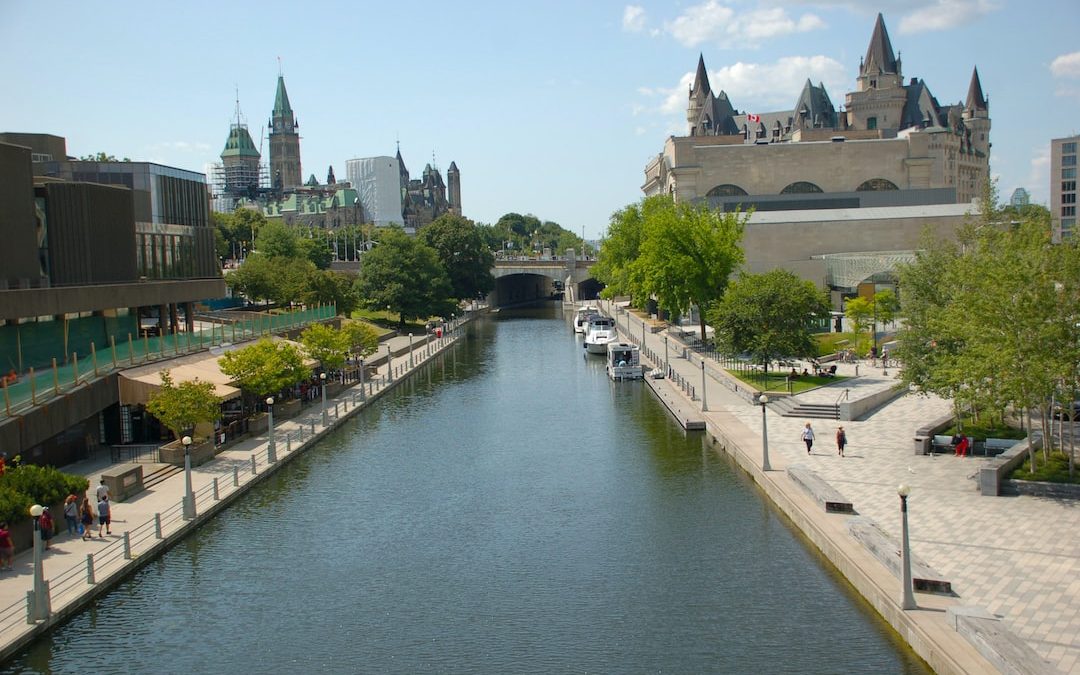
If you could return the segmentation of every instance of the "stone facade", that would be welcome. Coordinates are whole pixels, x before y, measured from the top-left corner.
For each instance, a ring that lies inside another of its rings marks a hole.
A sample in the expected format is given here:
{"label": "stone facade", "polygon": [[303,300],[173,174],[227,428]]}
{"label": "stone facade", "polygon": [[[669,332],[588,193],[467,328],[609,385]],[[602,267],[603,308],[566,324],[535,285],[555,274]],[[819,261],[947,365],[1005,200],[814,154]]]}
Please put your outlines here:
{"label": "stone facade", "polygon": [[860,66],[855,90],[846,95],[847,110],[836,111],[824,88],[807,81],[792,110],[754,114],[736,111],[725,92],[713,93],[701,58],[687,108],[689,135],[667,138],[663,151],[646,166],[643,190],[647,195],[670,193],[678,199],[696,200],[712,196],[807,194],[809,199],[826,199],[829,193],[858,191],[947,189],[955,191],[954,202],[967,203],[978,197],[988,174],[990,116],[977,71],[973,72],[965,105],[940,106],[924,82],[914,77],[905,86],[900,61],[894,56],[883,19],[879,14],[867,53]]}

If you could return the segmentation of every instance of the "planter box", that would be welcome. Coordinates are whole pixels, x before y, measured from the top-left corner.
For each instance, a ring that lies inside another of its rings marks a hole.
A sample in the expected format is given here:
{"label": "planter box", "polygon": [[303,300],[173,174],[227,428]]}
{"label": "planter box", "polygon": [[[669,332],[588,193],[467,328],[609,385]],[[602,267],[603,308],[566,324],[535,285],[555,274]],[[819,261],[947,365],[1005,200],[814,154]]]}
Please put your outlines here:
{"label": "planter box", "polygon": [[275,421],[288,419],[294,417],[301,411],[302,403],[301,399],[292,399],[282,403],[276,403],[274,407]]}
{"label": "planter box", "polygon": [[[217,449],[211,439],[200,439],[198,443],[193,443],[190,447],[191,464],[193,467],[201,465],[214,458]],[[184,447],[178,440],[160,447],[160,458],[162,463],[180,467],[184,467]]]}
{"label": "planter box", "polygon": [[327,400],[336,396],[343,390],[344,386],[339,382],[335,382],[333,383],[327,382],[325,386],[326,390],[326,394]]}
{"label": "planter box", "polygon": [[267,431],[269,422],[268,417],[265,413],[260,413],[249,418],[248,417],[247,433],[251,435],[257,435]]}

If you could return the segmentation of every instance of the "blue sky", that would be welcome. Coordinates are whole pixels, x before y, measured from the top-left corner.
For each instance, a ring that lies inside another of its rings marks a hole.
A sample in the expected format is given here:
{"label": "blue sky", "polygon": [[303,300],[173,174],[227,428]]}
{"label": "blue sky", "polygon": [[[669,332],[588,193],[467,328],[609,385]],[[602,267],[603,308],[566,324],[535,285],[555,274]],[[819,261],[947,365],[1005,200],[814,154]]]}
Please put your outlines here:
{"label": "blue sky", "polygon": [[1038,202],[1047,202],[1049,140],[1080,132],[1080,4],[1074,0],[887,0],[755,1],[715,0],[672,2],[275,2],[95,2],[0,0],[0,90],[6,94],[0,113],[0,130],[65,135],[70,155],[104,152],[201,171],[221,153],[234,112],[237,88],[243,115],[255,139],[271,113],[280,57],[289,95],[301,125],[303,173],[324,180],[330,164],[341,178],[348,158],[393,154],[397,142],[414,177],[433,159],[443,172],[455,160],[461,171],[464,214],[485,223],[509,211],[531,213],[594,239],[605,230],[610,213],[640,198],[644,164],[661,149],[666,135],[685,133],[686,88],[702,52],[715,90],[725,89],[739,110],[764,112],[792,107],[806,79],[824,82],[837,107],[853,84],[878,11],[883,12],[894,48],[901,53],[905,78],[920,77],[942,104],[964,100],[973,66],[978,66],[993,122],[991,168],[1004,197],[1024,185]]}

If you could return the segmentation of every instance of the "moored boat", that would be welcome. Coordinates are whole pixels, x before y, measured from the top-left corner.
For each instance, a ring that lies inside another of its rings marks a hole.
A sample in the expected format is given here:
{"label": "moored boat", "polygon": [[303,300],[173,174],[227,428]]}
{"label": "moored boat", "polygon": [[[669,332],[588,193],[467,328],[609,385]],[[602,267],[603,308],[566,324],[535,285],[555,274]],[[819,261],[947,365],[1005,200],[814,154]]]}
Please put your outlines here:
{"label": "moored boat", "polygon": [[618,341],[617,328],[613,319],[597,314],[589,319],[585,334],[584,347],[588,353],[599,354],[605,354],[609,343]]}
{"label": "moored boat", "polygon": [[573,323],[575,333],[584,334],[586,331],[589,319],[595,316],[599,316],[599,312],[598,308],[592,305],[585,305],[578,308],[576,311]]}
{"label": "moored boat", "polygon": [[640,350],[637,345],[625,342],[613,342],[607,344],[607,362],[606,367],[608,375],[612,380],[643,379],[643,371],[640,362]]}

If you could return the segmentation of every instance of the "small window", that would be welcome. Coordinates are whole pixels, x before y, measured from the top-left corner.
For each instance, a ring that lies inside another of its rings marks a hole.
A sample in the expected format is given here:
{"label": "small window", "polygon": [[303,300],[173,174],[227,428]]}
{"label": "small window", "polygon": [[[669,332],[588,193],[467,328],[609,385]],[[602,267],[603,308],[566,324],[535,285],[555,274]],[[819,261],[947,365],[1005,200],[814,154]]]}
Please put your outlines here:
{"label": "small window", "polygon": [[706,196],[710,197],[731,196],[745,196],[749,194],[742,188],[733,184],[722,184],[711,189]]}
{"label": "small window", "polygon": [[1077,155],[1064,155],[1062,158],[1062,166],[1076,166],[1077,162]]}
{"label": "small window", "polygon": [[1062,204],[1076,204],[1076,193],[1068,193],[1062,195]]}
{"label": "small window", "polygon": [[1062,179],[1076,178],[1076,168],[1063,168],[1062,171]]}
{"label": "small window", "polygon": [[867,120],[867,130],[873,130],[877,129],[877,117],[868,117]]}
{"label": "small window", "polygon": [[876,178],[865,181],[856,188],[856,191],[881,191],[898,190],[897,186],[889,180],[881,178]]}
{"label": "small window", "polygon": [[1074,204],[1070,206],[1063,206],[1061,214],[1063,216],[1076,216],[1076,208]]}
{"label": "small window", "polygon": [[783,189],[780,194],[797,194],[822,193],[823,191],[820,187],[812,183],[804,181],[799,181],[790,184]]}
{"label": "small window", "polygon": [[1076,153],[1077,149],[1077,145],[1076,142],[1069,142],[1067,143],[1063,143],[1062,148],[1062,154]]}
{"label": "small window", "polygon": [[1076,181],[1063,181],[1061,184],[1061,192],[1076,191]]}

